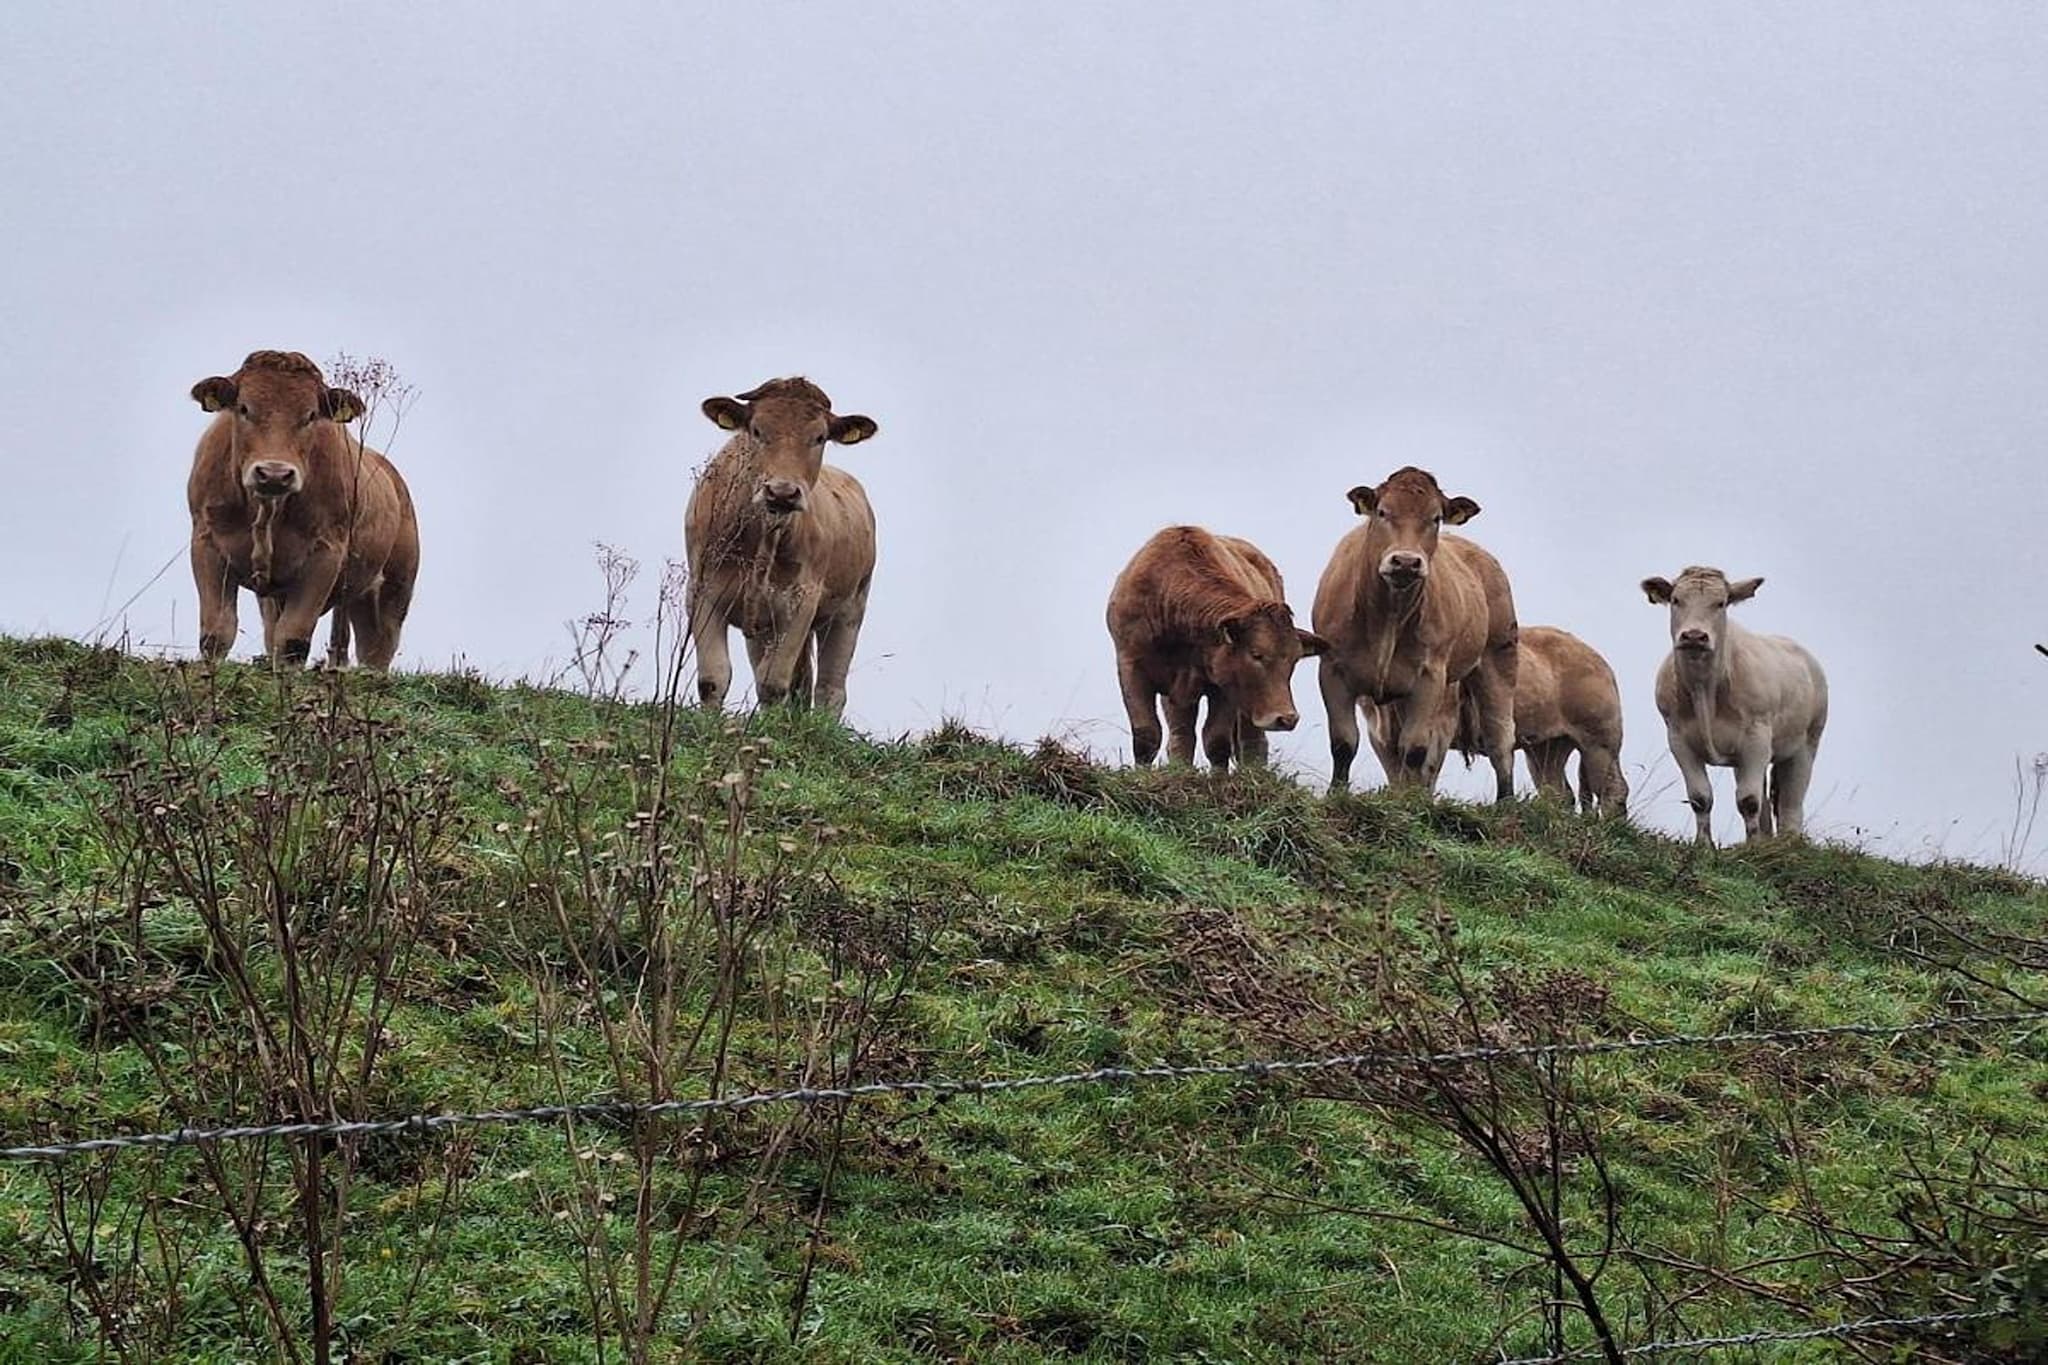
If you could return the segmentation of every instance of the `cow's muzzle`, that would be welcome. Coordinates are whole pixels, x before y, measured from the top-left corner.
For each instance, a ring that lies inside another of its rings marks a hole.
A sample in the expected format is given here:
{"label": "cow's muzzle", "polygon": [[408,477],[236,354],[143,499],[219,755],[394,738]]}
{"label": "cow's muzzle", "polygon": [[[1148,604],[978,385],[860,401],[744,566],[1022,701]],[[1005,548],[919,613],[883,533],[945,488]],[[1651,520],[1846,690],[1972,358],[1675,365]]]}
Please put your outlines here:
{"label": "cow's muzzle", "polygon": [[1263,731],[1276,731],[1287,732],[1295,729],[1299,721],[1298,713],[1290,711],[1261,716],[1255,716],[1253,720],[1254,727]]}
{"label": "cow's muzzle", "polygon": [[1395,551],[1388,554],[1382,560],[1379,570],[1381,578],[1391,587],[1399,589],[1411,588],[1423,581],[1427,574],[1427,561],[1420,553]]}
{"label": "cow's muzzle", "polygon": [[1704,630],[1688,629],[1679,632],[1675,638],[1675,648],[1682,652],[1702,654],[1711,652],[1713,645],[1710,637]]}
{"label": "cow's muzzle", "polygon": [[271,498],[284,497],[299,491],[303,483],[303,473],[296,465],[274,461],[258,461],[248,466],[244,473],[244,485],[258,497]]}
{"label": "cow's muzzle", "polygon": [[772,515],[790,515],[803,511],[806,504],[806,491],[801,484],[788,480],[765,480],[756,491],[755,501]]}

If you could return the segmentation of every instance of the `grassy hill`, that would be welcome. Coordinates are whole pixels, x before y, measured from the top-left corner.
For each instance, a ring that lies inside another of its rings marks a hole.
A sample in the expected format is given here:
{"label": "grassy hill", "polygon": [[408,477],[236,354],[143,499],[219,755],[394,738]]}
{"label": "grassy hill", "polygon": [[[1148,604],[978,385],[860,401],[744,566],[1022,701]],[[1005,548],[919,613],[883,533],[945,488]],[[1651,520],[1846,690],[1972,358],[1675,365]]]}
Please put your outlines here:
{"label": "grassy hill", "polygon": [[[280,1117],[364,1117],[932,1076],[1017,1076],[1103,1067],[1923,1020],[2048,1000],[2048,893],[1981,867],[1905,865],[1801,843],[1710,852],[1531,802],[1497,810],[1369,795],[1324,800],[1280,780],[1104,770],[1051,743],[1019,750],[956,729],[878,743],[804,716],[716,717],[443,676],[328,677],[151,664],[56,641],[0,641],[0,1140],[7,1144]],[[1261,1079],[1224,1076],[939,1099],[915,1096],[639,1121],[614,1117],[295,1144],[272,1140],[0,1165],[0,1360],[313,1358],[316,1322],[354,1360],[818,1359],[1490,1359],[1546,1352],[1545,1301],[1581,1297],[1543,1246],[1546,1220],[1622,1342],[2003,1308],[2012,1316],[1881,1339],[1930,1359],[2037,1359],[2048,1300],[2048,1037],[2036,1022],[1887,1036]],[[1562,1323],[1574,1346],[1594,1338],[1576,1309]]]}

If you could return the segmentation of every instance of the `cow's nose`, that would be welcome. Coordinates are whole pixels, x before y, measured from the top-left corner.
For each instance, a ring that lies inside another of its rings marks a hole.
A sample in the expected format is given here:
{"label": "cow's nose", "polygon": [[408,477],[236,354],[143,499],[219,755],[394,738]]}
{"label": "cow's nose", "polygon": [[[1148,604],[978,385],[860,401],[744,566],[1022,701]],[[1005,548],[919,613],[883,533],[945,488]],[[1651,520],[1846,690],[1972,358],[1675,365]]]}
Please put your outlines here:
{"label": "cow's nose", "polygon": [[764,501],[780,506],[793,507],[801,503],[804,491],[801,485],[791,480],[772,479],[763,481],[761,492]]}
{"label": "cow's nose", "polygon": [[1383,560],[1383,572],[1399,576],[1417,576],[1423,571],[1424,561],[1420,554],[1409,552],[1391,552]]}
{"label": "cow's nose", "polygon": [[1678,642],[1681,646],[1692,647],[1705,647],[1709,642],[1708,634],[1703,630],[1692,628],[1679,631]]}
{"label": "cow's nose", "polygon": [[1279,713],[1273,716],[1260,728],[1285,732],[1294,730],[1298,723],[1298,713],[1290,711]]}
{"label": "cow's nose", "polygon": [[258,461],[251,465],[249,471],[250,482],[260,486],[290,488],[296,486],[299,476],[298,470],[292,464],[276,461]]}

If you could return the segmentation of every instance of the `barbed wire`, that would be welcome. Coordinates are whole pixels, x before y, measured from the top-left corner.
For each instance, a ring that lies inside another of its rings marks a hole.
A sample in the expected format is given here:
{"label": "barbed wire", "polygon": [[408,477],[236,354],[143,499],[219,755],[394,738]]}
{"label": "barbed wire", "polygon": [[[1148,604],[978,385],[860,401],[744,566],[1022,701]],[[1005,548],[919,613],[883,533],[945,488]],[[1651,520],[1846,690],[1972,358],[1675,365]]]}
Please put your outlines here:
{"label": "barbed wire", "polygon": [[1896,1037],[1976,1026],[2048,1021],[2048,1010],[1946,1017],[1905,1024],[1847,1024],[1786,1029],[1637,1037],[1569,1043],[1487,1046],[1417,1055],[1364,1052],[1321,1057],[1202,1064],[1102,1067],[1083,1071],[1012,1078],[892,1080],[837,1087],[808,1087],[655,1102],[596,1101],[453,1113],[420,1113],[388,1119],[270,1123],[111,1136],[59,1143],[0,1147],[0,1161],[60,1160],[89,1153],[136,1148],[172,1148],[209,1143],[276,1138],[344,1138],[431,1132],[459,1127],[496,1126],[589,1119],[614,1121],[749,1110],[774,1105],[847,1103],[894,1095],[935,1098],[1003,1094],[1058,1087],[1213,1077],[1253,1079],[1336,1070],[1397,1072],[1498,1061],[1591,1056],[1685,1048],[1706,1048],[1802,1042],[1841,1037]]}
{"label": "barbed wire", "polygon": [[[1765,1329],[1737,1335],[1648,1342],[1620,1349],[1622,1357],[1644,1357],[1686,1350],[1711,1350],[1780,1342],[1850,1338],[1890,1329],[1952,1325],[2012,1316],[2006,1312],[1986,1310],[1925,1315],[1916,1317],[1870,1318],[1810,1329],[1783,1331]],[[1598,1347],[1589,1347],[1565,1354],[1505,1359],[1497,1365],[1568,1365],[1572,1362],[1600,1358],[1603,1353]]]}

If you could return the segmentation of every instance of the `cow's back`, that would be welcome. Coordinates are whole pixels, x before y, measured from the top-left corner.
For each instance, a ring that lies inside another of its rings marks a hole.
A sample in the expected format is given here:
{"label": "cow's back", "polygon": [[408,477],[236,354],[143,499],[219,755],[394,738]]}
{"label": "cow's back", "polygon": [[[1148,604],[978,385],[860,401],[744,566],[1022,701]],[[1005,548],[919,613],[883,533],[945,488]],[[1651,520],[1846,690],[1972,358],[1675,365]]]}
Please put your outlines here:
{"label": "cow's back", "polygon": [[[1606,659],[1577,636],[1554,627],[1532,626],[1520,630],[1521,661],[1517,687],[1517,733],[1533,738],[1569,736],[1579,743],[1619,748],[1621,723],[1619,686]],[[1543,709],[1525,721],[1524,696],[1533,707],[1540,699]]]}
{"label": "cow's back", "polygon": [[1251,595],[1258,598],[1285,601],[1284,582],[1276,564],[1255,545],[1239,537],[1220,536],[1215,538],[1220,552],[1219,557]]}
{"label": "cow's back", "polygon": [[1130,559],[1113,584],[1105,620],[1120,649],[1133,653],[1148,653],[1181,647],[1193,633],[1259,601],[1282,600],[1279,573],[1270,560],[1252,544],[1237,538],[1218,536],[1199,526],[1169,526],[1151,536]]}

